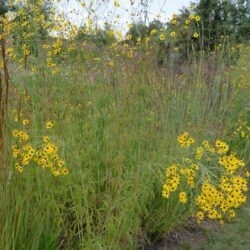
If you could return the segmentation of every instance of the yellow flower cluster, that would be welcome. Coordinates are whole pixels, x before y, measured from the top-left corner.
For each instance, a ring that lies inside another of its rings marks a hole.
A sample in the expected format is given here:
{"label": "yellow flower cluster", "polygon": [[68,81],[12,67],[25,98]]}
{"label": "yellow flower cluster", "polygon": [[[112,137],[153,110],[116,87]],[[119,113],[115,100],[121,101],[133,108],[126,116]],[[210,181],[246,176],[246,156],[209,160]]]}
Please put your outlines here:
{"label": "yellow flower cluster", "polygon": [[[16,57],[16,55],[14,51],[14,48],[10,47],[11,48],[7,48],[6,51],[7,56],[11,59],[15,59]],[[1,34],[0,37],[1,39]]]}
{"label": "yellow flower cluster", "polygon": [[47,50],[47,54],[46,63],[49,68],[52,69],[52,73],[57,73],[59,70],[59,68],[57,64],[57,60],[62,56],[63,52],[63,42],[62,38],[57,38],[52,44],[52,45],[45,44],[44,43],[43,48]]}
{"label": "yellow flower cluster", "polygon": [[14,138],[18,138],[20,142],[23,142],[28,140],[29,139],[29,135],[24,131],[20,130],[16,130],[16,129],[12,131],[12,135]]}
{"label": "yellow flower cluster", "polygon": [[211,145],[210,144],[207,140],[204,140],[202,143],[203,146],[205,150],[211,153],[212,154],[216,153],[215,152],[215,148]]}
{"label": "yellow flower cluster", "polygon": [[220,140],[216,140],[215,145],[216,149],[218,154],[224,154],[228,152],[229,148],[229,146],[224,142]]}
{"label": "yellow flower cluster", "polygon": [[[191,150],[193,150],[193,160],[185,157],[182,161],[182,164],[173,164],[166,169],[166,179],[163,185],[162,193],[163,197],[168,199],[172,193],[178,192],[179,203],[186,204],[188,200],[188,192],[193,194],[189,197],[194,197],[196,207],[194,213],[194,217],[200,222],[205,219],[215,219],[221,221],[235,217],[235,209],[239,207],[246,202],[247,183],[247,177],[250,176],[249,172],[245,168],[245,163],[241,160],[237,158],[236,154],[228,154],[230,149],[227,143],[221,140],[216,140],[213,148],[209,141],[205,140],[199,145]],[[191,145],[190,138],[192,139],[192,143],[194,143],[194,139],[190,136],[188,132],[185,132],[178,137],[178,141],[181,147],[186,147]],[[179,187],[185,188],[185,192],[181,191]]]}
{"label": "yellow flower cluster", "polygon": [[25,56],[29,56],[31,52],[28,45],[24,44],[22,45],[23,55]]}
{"label": "yellow flower cluster", "polygon": [[[196,204],[198,208],[200,213],[202,212],[203,214],[203,218],[207,215],[208,219],[221,219],[222,217],[221,213],[216,209],[220,204],[223,198],[223,194],[211,184],[207,181],[202,184],[201,190],[201,194],[196,197]],[[199,223],[202,219],[198,217]]]}
{"label": "yellow flower cluster", "polygon": [[181,175],[177,174],[177,167],[176,165],[172,165],[167,169],[166,174],[167,179],[164,185],[163,184],[163,189],[162,193],[163,197],[168,198],[169,198],[170,193],[175,192],[177,189],[179,185],[180,181],[180,176]]}
{"label": "yellow flower cluster", "polygon": [[182,148],[183,147],[188,147],[193,144],[194,144],[195,141],[194,140],[192,137],[190,137],[188,132],[185,132],[179,136],[178,137],[178,141]]}
{"label": "yellow flower cluster", "polygon": [[185,203],[187,202],[187,196],[186,192],[181,192],[179,195],[179,201],[184,204]]}
{"label": "yellow flower cluster", "polygon": [[226,155],[219,158],[219,164],[225,168],[228,172],[230,174],[232,174],[236,172],[240,167],[244,167],[245,165],[245,163],[241,160],[238,159],[235,154],[229,154],[231,155]]}
{"label": "yellow flower cluster", "polygon": [[199,210],[196,214],[198,221],[200,222],[206,217],[210,219],[218,219],[220,220],[225,217],[229,219],[235,217],[235,211],[234,209],[239,207],[246,202],[246,195],[243,193],[247,191],[247,180],[240,176],[236,176],[229,178],[226,176],[222,176],[219,183],[218,187],[216,187],[207,181],[203,184],[201,190],[201,194],[196,197],[196,204]]}
{"label": "yellow flower cluster", "polygon": [[[166,178],[167,176],[165,183],[164,182],[162,193],[163,197],[168,198],[172,192],[175,192],[178,188],[180,181],[184,181],[187,185],[185,186],[194,187],[195,183],[196,170],[198,170],[198,166],[197,164],[193,164],[192,163],[190,167],[182,167],[178,165],[174,165],[169,166],[166,171]],[[184,192],[180,192],[179,195],[179,200],[182,204],[187,202],[187,194]]]}
{"label": "yellow flower cluster", "polygon": [[[186,20],[184,20],[184,28],[185,30],[189,30],[190,29],[190,25],[194,22],[193,21],[195,22],[195,26],[197,26],[197,23],[200,22],[201,18],[199,15],[195,15],[193,12],[193,8],[189,8],[189,14]],[[194,38],[198,38],[199,37],[199,33],[195,32],[194,31],[193,36]]]}
{"label": "yellow flower cluster", "polygon": [[57,55],[61,53],[62,51],[62,47],[63,43],[61,38],[57,38],[52,45],[52,49],[50,53],[54,55]]}
{"label": "yellow flower cluster", "polygon": [[181,174],[185,177],[187,185],[190,187],[194,187],[195,186],[195,182],[196,170],[198,170],[198,168],[199,168],[197,164],[193,164],[189,167],[184,167],[180,169]]}
{"label": "yellow flower cluster", "polygon": [[[81,33],[92,36],[98,35],[98,32],[103,30],[98,27],[95,15],[90,15],[82,25],[81,30],[76,24],[75,26],[69,18],[54,7],[50,8],[50,16],[45,16],[43,9],[43,1],[25,1],[25,5],[15,13],[16,18],[9,20],[5,18],[9,25],[5,24],[6,30],[0,37],[6,34],[13,32],[19,34],[17,41],[21,40],[21,55],[19,46],[12,44],[12,48],[7,48],[8,52],[8,58],[15,59],[19,63],[24,63],[26,68],[32,61],[32,55],[41,54],[45,64],[50,70],[54,74],[61,72],[60,67],[62,59],[72,55],[67,52],[80,52],[81,48],[77,46],[78,35]],[[201,18],[191,10],[187,15],[186,20],[182,20],[182,16],[174,15],[170,21],[174,29],[169,29],[164,26],[152,29],[147,35],[140,37],[135,36],[132,34],[126,34],[126,39],[131,41],[127,47],[128,51],[121,50],[119,51],[111,51],[115,59],[124,54],[126,58],[133,59],[137,57],[136,49],[147,49],[145,55],[150,56],[155,53],[155,48],[154,44],[157,40],[161,44],[172,42],[171,50],[178,53],[178,37],[182,37],[182,30],[178,29],[181,23],[187,28],[193,23],[196,28]],[[117,47],[121,47],[121,42],[124,38],[123,32],[118,29],[114,29],[109,28],[108,30],[104,29],[107,35],[111,39],[115,38]],[[47,31],[51,39],[46,39],[46,43],[42,46],[45,51],[39,49],[35,41],[40,37],[40,28]],[[114,19],[111,23],[118,27],[119,20],[121,16],[115,11],[122,6],[122,1],[117,0],[113,0],[113,10]],[[89,3],[81,2],[79,6],[92,13],[95,9],[95,5],[98,10],[100,6],[92,1]],[[197,38],[200,36],[199,29],[193,29],[192,32],[185,33],[190,37]],[[31,73],[40,72],[36,67],[30,67]],[[133,10],[130,14],[133,21],[137,14]],[[70,13],[74,15],[78,15],[76,9],[72,9]],[[97,61],[106,62],[102,58],[107,58],[105,49],[105,55]],[[87,39],[84,43],[84,47],[91,44]],[[133,25],[128,23],[128,29],[131,29]],[[160,14],[155,17],[160,20]],[[112,68],[114,64],[107,64]],[[131,1],[132,6],[136,1]],[[2,66],[2,62],[0,62],[0,67]],[[68,44],[64,43],[69,40]],[[97,60],[91,58],[95,62]]]}
{"label": "yellow flower cluster", "polygon": [[250,134],[250,126],[248,126],[248,124],[246,120],[241,118],[240,120],[239,118],[238,125],[238,126],[235,132],[234,133],[234,134],[239,136],[242,139],[248,139]]}
{"label": "yellow flower cluster", "polygon": [[196,157],[195,155],[196,160],[201,160],[201,159],[203,155],[203,151],[204,151],[203,147],[197,147],[196,152]]}
{"label": "yellow flower cluster", "polygon": [[15,167],[18,172],[22,173],[25,166],[32,165],[36,165],[44,169],[48,169],[54,176],[65,175],[69,174],[69,170],[65,167],[64,162],[58,155],[58,148],[55,144],[51,142],[49,136],[44,136],[40,147],[35,148],[30,144],[29,139],[30,138],[27,132],[20,130],[16,129],[12,131],[12,137],[16,139],[16,143],[12,147],[12,155],[15,160]]}

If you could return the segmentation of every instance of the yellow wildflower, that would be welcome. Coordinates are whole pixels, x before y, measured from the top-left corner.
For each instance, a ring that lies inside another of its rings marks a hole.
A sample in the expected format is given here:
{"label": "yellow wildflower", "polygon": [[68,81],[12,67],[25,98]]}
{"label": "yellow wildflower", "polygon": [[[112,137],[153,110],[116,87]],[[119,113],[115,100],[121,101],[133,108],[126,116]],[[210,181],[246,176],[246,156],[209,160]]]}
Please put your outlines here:
{"label": "yellow wildflower", "polygon": [[199,36],[199,35],[196,31],[193,35],[194,38],[198,38]]}
{"label": "yellow wildflower", "polygon": [[166,37],[165,34],[160,34],[160,39],[161,41],[165,40]]}
{"label": "yellow wildflower", "polygon": [[179,194],[179,199],[180,203],[184,203],[183,204],[187,202],[187,196],[186,192],[182,192],[180,193]]}
{"label": "yellow wildflower", "polygon": [[171,38],[172,37],[175,37],[176,35],[176,31],[175,33],[174,31],[170,33]]}
{"label": "yellow wildflower", "polygon": [[31,122],[27,119],[25,119],[22,121],[23,125],[27,125]]}
{"label": "yellow wildflower", "polygon": [[47,121],[45,125],[46,128],[49,129],[53,127],[54,125],[51,121]]}

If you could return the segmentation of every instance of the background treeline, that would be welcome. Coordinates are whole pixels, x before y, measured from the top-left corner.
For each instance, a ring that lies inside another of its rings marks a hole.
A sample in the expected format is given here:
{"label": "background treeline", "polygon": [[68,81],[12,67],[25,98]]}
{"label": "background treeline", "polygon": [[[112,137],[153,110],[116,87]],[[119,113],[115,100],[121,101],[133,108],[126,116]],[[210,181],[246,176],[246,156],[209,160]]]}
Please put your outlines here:
{"label": "background treeline", "polygon": [[[200,16],[202,25],[201,28],[204,47],[212,49],[214,48],[216,44],[220,43],[222,37],[229,36],[230,40],[235,42],[250,41],[250,0],[202,0],[197,3],[192,3],[192,14]],[[132,36],[131,40],[136,43],[138,38],[142,39],[148,36],[153,29],[170,31],[175,24],[170,22],[164,23],[156,19],[147,24],[142,20],[134,23],[127,33]],[[85,27],[80,27],[78,38],[81,39],[87,39],[93,42],[104,45],[110,43],[110,37],[107,33],[110,29],[111,25],[107,24],[104,29],[98,29],[94,35],[86,34],[83,35]],[[190,14],[190,8],[184,7],[179,14],[174,17],[178,22],[179,24],[183,24]]]}
{"label": "background treeline", "polygon": [[[203,45],[210,49],[214,48],[222,36],[229,36],[232,41],[238,42],[250,40],[250,0],[202,0],[197,3],[192,3],[192,13],[200,16],[202,25],[201,29],[202,31]],[[100,46],[107,45],[115,41],[115,36],[110,36],[110,31],[112,28],[112,24],[107,23],[101,28],[96,25],[94,32],[86,32],[86,25],[82,25],[79,29],[77,37],[78,40],[86,40],[94,43]],[[133,24],[127,33],[132,36],[132,41],[136,43],[138,38],[142,39],[148,36],[153,29],[164,30],[171,30],[172,26],[177,24],[172,24],[171,21],[167,23],[164,23],[156,19],[148,23],[143,20],[139,20]],[[29,5],[20,4],[15,6],[9,6],[7,0],[0,0],[0,15],[5,15],[9,10],[14,11],[23,8],[26,13],[30,11],[29,8],[33,3],[35,6],[37,1],[31,1]],[[183,24],[190,13],[190,8],[184,7],[179,14],[174,17],[178,20],[178,24]],[[46,19],[50,19],[52,4],[48,1],[44,1],[44,3],[42,11]],[[39,32],[43,38],[49,35],[45,30],[40,30]],[[32,19],[32,13],[29,14],[30,18]]]}

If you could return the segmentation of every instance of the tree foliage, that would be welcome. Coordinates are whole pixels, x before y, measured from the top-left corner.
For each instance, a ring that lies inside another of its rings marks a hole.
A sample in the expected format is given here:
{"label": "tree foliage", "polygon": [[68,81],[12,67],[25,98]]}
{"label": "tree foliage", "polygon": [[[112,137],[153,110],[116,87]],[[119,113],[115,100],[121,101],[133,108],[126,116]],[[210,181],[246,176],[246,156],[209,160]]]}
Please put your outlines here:
{"label": "tree foliage", "polygon": [[200,0],[200,2],[196,5],[195,10],[197,14],[201,16],[202,21],[203,25],[203,34],[205,46],[213,48],[218,41],[221,36],[229,36],[235,41],[246,40],[250,39],[250,0],[236,0],[232,1],[228,0]]}
{"label": "tree foliage", "polygon": [[15,6],[16,15],[14,20],[15,24],[12,33],[13,38],[16,49],[19,53],[20,56],[23,52],[23,46],[27,46],[28,51],[29,49],[29,54],[34,54],[32,55],[38,56],[39,52],[39,46],[42,40],[45,40],[49,35],[48,26],[52,13],[52,6],[51,2],[46,0],[42,2],[37,0],[35,1],[31,1],[27,3],[20,3]]}
{"label": "tree foliage", "polygon": [[7,1],[5,0],[0,0],[0,16],[4,15],[8,10]]}
{"label": "tree foliage", "polygon": [[77,40],[82,42],[83,41],[91,42],[98,46],[99,47],[110,45],[111,43],[115,42],[116,39],[113,32],[110,24],[106,23],[105,22],[104,28],[96,28],[95,30],[89,31],[87,26],[85,25],[81,26],[78,31],[77,37],[76,38]]}

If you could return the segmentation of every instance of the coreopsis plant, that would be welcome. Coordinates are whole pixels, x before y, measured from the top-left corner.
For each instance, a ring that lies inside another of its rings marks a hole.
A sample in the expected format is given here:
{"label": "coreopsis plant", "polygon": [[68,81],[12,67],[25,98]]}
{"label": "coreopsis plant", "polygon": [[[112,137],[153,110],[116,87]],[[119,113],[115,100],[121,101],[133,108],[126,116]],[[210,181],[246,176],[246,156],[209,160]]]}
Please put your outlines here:
{"label": "coreopsis plant", "polygon": [[227,143],[219,139],[212,143],[206,140],[196,145],[194,139],[190,136],[188,132],[184,132],[177,139],[179,145],[182,149],[187,151],[189,158],[180,159],[181,161],[168,166],[166,170],[166,179],[162,189],[162,196],[168,200],[173,193],[178,193],[179,202],[185,205],[194,205],[194,217],[200,222],[205,219],[219,220],[221,222],[228,220],[236,216],[236,209],[246,202],[247,197],[246,193],[248,189],[248,181],[249,173],[243,160],[239,159],[236,154],[232,151]]}
{"label": "coreopsis plant", "polygon": [[[68,175],[69,171],[65,164],[65,162],[59,155],[59,148],[51,138],[49,135],[41,136],[39,141],[35,145],[31,142],[30,129],[31,123],[29,119],[26,118],[21,121],[17,121],[19,129],[13,129],[12,132],[13,143],[12,146],[12,156],[14,160],[15,164],[15,168],[20,174],[24,171],[28,171],[28,168],[33,167],[39,167],[46,170],[50,171],[54,176],[64,175]],[[45,130],[51,129],[55,124],[51,121],[47,121],[45,124]]]}

